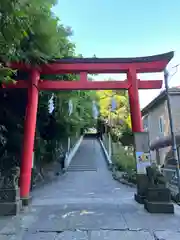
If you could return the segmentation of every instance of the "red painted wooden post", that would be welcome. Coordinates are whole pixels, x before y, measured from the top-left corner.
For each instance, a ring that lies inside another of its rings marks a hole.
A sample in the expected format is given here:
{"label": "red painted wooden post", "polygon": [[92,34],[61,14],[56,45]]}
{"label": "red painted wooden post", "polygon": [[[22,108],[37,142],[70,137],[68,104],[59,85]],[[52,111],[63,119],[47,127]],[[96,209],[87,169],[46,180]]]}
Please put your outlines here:
{"label": "red painted wooden post", "polygon": [[24,131],[24,138],[23,145],[21,162],[20,181],[20,195],[22,200],[24,204],[28,203],[30,187],[31,180],[32,160],[34,144],[34,140],[36,124],[36,120],[38,104],[38,88],[37,90],[38,83],[40,76],[39,72],[35,69],[33,69],[30,74],[28,90],[28,101],[27,105],[25,122]]}
{"label": "red painted wooden post", "polygon": [[132,130],[134,132],[142,132],[143,130],[142,119],[140,107],[139,101],[138,86],[138,82],[136,74],[136,69],[134,68],[130,68],[127,74],[129,85],[128,93],[129,95],[129,100],[131,116]]}

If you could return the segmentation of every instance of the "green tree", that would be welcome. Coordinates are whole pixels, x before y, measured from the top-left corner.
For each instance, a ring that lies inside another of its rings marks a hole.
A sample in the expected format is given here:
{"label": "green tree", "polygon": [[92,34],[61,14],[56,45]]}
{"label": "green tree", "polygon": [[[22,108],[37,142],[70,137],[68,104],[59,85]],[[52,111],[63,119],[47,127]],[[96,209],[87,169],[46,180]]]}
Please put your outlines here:
{"label": "green tree", "polygon": [[[97,94],[99,101],[101,119],[102,117],[108,124],[112,126],[111,130],[111,134],[112,134],[114,140],[119,140],[125,145],[132,145],[133,141],[131,126],[131,121],[129,108],[128,95],[126,91],[119,90],[113,91],[115,90],[107,90],[103,91],[98,91]],[[112,113],[111,110],[111,104],[112,98],[114,98],[116,102],[116,108]]]}
{"label": "green tree", "polygon": [[[37,65],[57,58],[68,57],[76,57],[75,50],[75,45],[68,39],[72,32],[71,28],[63,26],[60,20],[55,16],[51,10],[55,3],[55,0],[1,0],[0,5],[0,63],[0,82],[2,83],[22,79],[27,79],[27,74],[20,71],[15,72],[8,68],[8,62],[13,61],[19,61],[34,65]],[[44,161],[53,160],[57,150],[63,145],[62,151],[66,152],[66,146],[62,143],[67,142],[67,137],[80,134],[81,129],[89,127],[93,124],[92,111],[92,106],[91,101],[95,95],[94,92],[79,91],[61,92],[46,92],[40,91],[35,144],[36,160],[41,166]],[[26,90],[18,89],[12,91],[1,89],[0,96],[0,104],[1,108],[0,117],[1,162],[7,162],[6,158],[14,159],[17,165],[20,161],[23,134],[23,129],[27,99],[27,95]],[[64,80],[72,81],[77,80],[78,76],[66,74],[68,75],[56,75],[52,76],[42,75],[41,78],[45,79],[53,79],[57,81]],[[74,111],[72,115],[68,116],[68,100],[72,98],[74,105]],[[49,114],[48,105],[53,95],[55,108],[53,112]]]}
{"label": "green tree", "polygon": [[[124,91],[120,91],[106,90],[104,91],[98,91],[97,94],[99,100],[100,112],[101,116],[105,119],[109,121],[111,120],[111,123],[113,123],[113,125],[119,125],[120,121],[125,122],[130,126],[129,109],[128,96],[126,92]],[[112,98],[114,98],[116,102],[116,108],[112,113],[111,110],[111,104]]]}

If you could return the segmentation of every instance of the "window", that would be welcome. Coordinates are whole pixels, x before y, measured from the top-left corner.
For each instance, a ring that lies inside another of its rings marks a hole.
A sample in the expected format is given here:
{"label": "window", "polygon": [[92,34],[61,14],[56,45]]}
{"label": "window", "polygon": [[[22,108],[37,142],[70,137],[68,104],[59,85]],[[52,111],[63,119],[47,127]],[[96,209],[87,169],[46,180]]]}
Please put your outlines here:
{"label": "window", "polygon": [[148,116],[145,116],[143,119],[143,125],[144,131],[148,131]]}
{"label": "window", "polygon": [[163,116],[160,116],[159,119],[159,133],[162,135],[164,135],[164,120]]}

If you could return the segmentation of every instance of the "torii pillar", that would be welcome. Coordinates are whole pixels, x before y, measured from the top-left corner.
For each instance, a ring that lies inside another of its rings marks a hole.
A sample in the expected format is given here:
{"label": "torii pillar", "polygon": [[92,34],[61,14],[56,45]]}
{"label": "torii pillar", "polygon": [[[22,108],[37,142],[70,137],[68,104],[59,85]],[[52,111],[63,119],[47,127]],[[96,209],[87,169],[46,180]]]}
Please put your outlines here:
{"label": "torii pillar", "polygon": [[34,141],[35,135],[36,123],[38,104],[38,83],[40,78],[40,74],[37,69],[32,69],[29,74],[28,85],[28,100],[25,117],[24,134],[21,162],[20,181],[20,194],[23,206],[24,205],[28,205],[29,201],[29,194],[31,182],[32,162],[33,155]]}
{"label": "torii pillar", "polygon": [[129,84],[128,93],[129,97],[129,101],[131,118],[132,131],[135,132],[142,132],[143,130],[142,119],[139,100],[138,86],[138,82],[137,78],[136,69],[134,68],[130,68],[127,74],[127,76]]}
{"label": "torii pillar", "polygon": [[[131,119],[132,130],[133,134],[144,131],[143,128],[141,112],[140,107],[139,99],[138,84],[136,70],[135,68],[131,68],[128,72],[127,75],[129,83],[130,83],[128,91]],[[137,186],[137,193],[135,193],[134,198],[138,203],[142,204],[144,203],[145,193],[147,186],[148,179],[145,173],[143,174],[138,174],[138,172],[136,176]]]}

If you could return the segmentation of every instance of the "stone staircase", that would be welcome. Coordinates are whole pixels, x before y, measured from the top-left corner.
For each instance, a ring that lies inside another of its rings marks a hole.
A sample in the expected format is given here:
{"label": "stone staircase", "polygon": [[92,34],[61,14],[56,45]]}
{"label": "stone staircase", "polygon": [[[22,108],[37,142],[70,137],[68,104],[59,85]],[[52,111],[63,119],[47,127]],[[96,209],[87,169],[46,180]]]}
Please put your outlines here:
{"label": "stone staircase", "polygon": [[97,170],[96,166],[81,165],[71,165],[69,166],[67,171],[72,172],[73,171],[77,171],[75,172],[80,171],[97,171]]}
{"label": "stone staircase", "polygon": [[73,158],[67,170],[68,171],[87,171],[97,171],[97,168],[96,159],[91,158],[88,156],[91,156],[91,153],[89,152],[84,153],[83,149],[83,145],[86,144],[93,144],[93,140],[91,139],[85,140],[84,139],[82,144]]}

